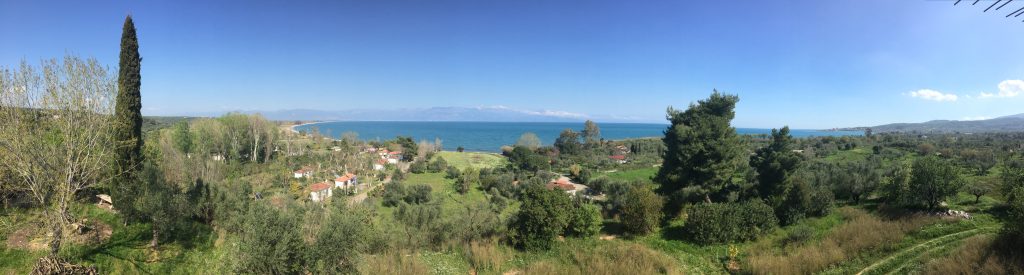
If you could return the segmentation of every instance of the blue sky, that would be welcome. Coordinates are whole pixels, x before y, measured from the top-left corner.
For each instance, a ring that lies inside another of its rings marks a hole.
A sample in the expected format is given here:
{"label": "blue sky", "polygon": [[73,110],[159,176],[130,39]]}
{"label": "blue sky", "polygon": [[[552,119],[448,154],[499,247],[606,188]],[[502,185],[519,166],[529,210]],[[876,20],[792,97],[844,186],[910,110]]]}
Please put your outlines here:
{"label": "blue sky", "polygon": [[24,59],[33,62],[70,53],[94,58],[116,67],[121,26],[125,15],[132,14],[138,27],[143,61],[143,113],[151,116],[239,110],[317,109],[322,110],[501,106],[514,109],[582,114],[596,118],[620,118],[663,123],[666,106],[682,107],[716,90],[741,95],[734,126],[822,128],[947,119],[987,118],[1024,112],[1024,56],[1023,15],[1015,20],[1003,16],[1024,6],[1014,1],[999,11],[981,12],[991,1],[953,6],[953,1],[897,0],[719,1],[605,1],[601,0],[333,1],[314,2],[284,1],[0,1],[0,66],[12,66]]}

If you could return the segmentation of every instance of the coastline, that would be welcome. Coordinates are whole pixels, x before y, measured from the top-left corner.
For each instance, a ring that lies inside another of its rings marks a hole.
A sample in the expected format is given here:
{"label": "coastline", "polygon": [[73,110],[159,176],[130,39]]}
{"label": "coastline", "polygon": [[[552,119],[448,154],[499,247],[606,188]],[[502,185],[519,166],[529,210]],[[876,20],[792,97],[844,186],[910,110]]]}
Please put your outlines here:
{"label": "coastline", "polygon": [[318,124],[336,122],[340,122],[338,121],[312,121],[314,122],[310,122],[292,125],[288,127],[291,132],[295,134],[299,134],[299,131],[296,130],[295,127],[303,126],[307,125]]}

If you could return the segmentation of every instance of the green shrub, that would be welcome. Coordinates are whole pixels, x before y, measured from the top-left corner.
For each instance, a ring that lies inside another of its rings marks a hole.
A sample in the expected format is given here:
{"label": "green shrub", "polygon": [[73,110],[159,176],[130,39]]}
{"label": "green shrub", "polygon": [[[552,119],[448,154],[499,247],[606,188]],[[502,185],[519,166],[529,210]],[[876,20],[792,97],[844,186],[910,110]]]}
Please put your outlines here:
{"label": "green shrub", "polygon": [[424,173],[428,171],[428,168],[426,162],[421,160],[422,161],[415,161],[410,164],[409,169],[410,172],[416,174],[420,174]]}
{"label": "green shrub", "polygon": [[428,167],[427,167],[429,172],[434,173],[438,173],[443,172],[447,169],[448,165],[445,159],[441,157],[437,157],[434,161],[430,163]]}
{"label": "green shrub", "polygon": [[664,204],[664,200],[650,189],[643,186],[634,185],[621,197],[620,216],[621,220],[626,231],[632,234],[646,234],[655,230],[658,226],[663,215],[661,211]]}
{"label": "green shrub", "polygon": [[548,190],[538,185],[531,185],[524,189],[520,197],[522,204],[519,211],[509,225],[510,239],[517,247],[528,250],[548,250],[558,234],[563,233],[569,218],[568,213],[572,206],[569,198],[564,192],[556,190]]}
{"label": "green shrub", "polygon": [[235,270],[240,273],[271,274],[290,274],[299,273],[304,265],[304,253],[306,246],[299,234],[299,222],[291,216],[273,207],[260,203],[254,203],[246,215],[240,238],[233,254],[235,258]]}
{"label": "green shrub", "polygon": [[601,229],[603,219],[601,215],[600,208],[596,205],[588,203],[582,203],[578,202],[570,215],[568,224],[565,231],[565,235],[569,236],[584,237],[590,237],[596,235]]}
{"label": "green shrub", "polygon": [[689,210],[684,228],[693,241],[702,244],[711,244],[753,240],[758,236],[771,231],[779,224],[772,208],[759,200],[740,203],[704,203],[691,206]]}

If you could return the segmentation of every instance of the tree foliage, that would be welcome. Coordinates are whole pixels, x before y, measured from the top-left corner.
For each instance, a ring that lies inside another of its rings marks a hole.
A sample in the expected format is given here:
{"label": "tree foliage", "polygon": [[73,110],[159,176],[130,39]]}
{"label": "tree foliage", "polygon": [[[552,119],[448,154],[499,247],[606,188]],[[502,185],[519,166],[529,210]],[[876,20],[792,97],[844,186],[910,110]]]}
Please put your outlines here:
{"label": "tree foliage", "polygon": [[709,203],[695,204],[689,209],[684,229],[693,241],[702,244],[711,244],[754,240],[758,236],[765,234],[777,227],[778,222],[772,208],[758,199],[746,202],[738,203]]}
{"label": "tree foliage", "polygon": [[[115,85],[112,78],[95,59],[85,60],[67,55],[63,60],[45,60],[40,67],[36,68],[23,62],[18,69],[0,69],[0,164],[13,178],[9,186],[27,193],[32,201],[41,208],[45,226],[50,232],[50,256],[56,256],[63,243],[65,225],[74,221],[69,209],[78,192],[120,174],[111,171],[111,159],[120,156],[111,149],[113,122]],[[115,203],[122,198],[114,197]]]}
{"label": "tree foliage", "polygon": [[758,195],[762,198],[770,205],[778,209],[786,198],[787,194],[792,187],[790,180],[790,175],[797,169],[801,159],[799,155],[792,151],[792,138],[789,133],[789,127],[787,126],[777,130],[772,128],[771,135],[771,142],[768,146],[758,149],[750,160],[750,165],[754,168],[757,173],[757,183],[756,188]]}
{"label": "tree foliage", "polygon": [[545,250],[549,249],[557,236],[563,232],[569,221],[569,211],[573,204],[565,193],[557,190],[547,190],[538,185],[532,185],[524,189],[520,197],[522,204],[509,226],[512,243],[520,248],[528,250]]}
{"label": "tree foliage", "polygon": [[131,200],[139,191],[138,172],[142,167],[143,157],[142,153],[143,139],[142,135],[141,94],[141,57],[138,50],[139,46],[136,30],[132,17],[127,15],[123,25],[120,48],[119,69],[117,84],[118,89],[114,114],[113,127],[112,131],[115,151],[117,156],[114,160],[114,178],[111,184],[111,194],[114,199],[114,205],[130,220],[137,219],[138,215]]}
{"label": "tree foliage", "polygon": [[914,202],[925,205],[929,210],[933,210],[937,208],[942,201],[946,198],[957,193],[963,185],[963,183],[957,170],[952,165],[945,161],[934,157],[924,157],[915,160],[912,167],[911,176],[909,187],[910,193],[908,197]]}
{"label": "tree foliage", "polygon": [[734,108],[739,99],[736,95],[726,95],[715,91],[710,97],[690,106],[686,111],[678,111],[670,107],[667,116],[672,125],[665,131],[664,143],[666,148],[663,158],[663,163],[655,178],[661,185],[660,191],[664,194],[670,194],[687,187],[697,187],[706,202],[714,200],[724,200],[733,182],[733,178],[745,160],[744,153],[735,130],[730,124],[735,115]]}
{"label": "tree foliage", "polygon": [[656,230],[663,216],[661,211],[664,205],[664,201],[661,197],[645,186],[633,185],[626,192],[621,199],[622,204],[620,207],[620,218],[626,231],[632,234],[641,235],[647,234]]}
{"label": "tree foliage", "polygon": [[571,210],[565,232],[565,236],[584,237],[592,237],[599,233],[602,227],[602,223],[603,219],[599,207],[593,204],[576,201],[574,206]]}
{"label": "tree foliage", "polygon": [[515,147],[522,147],[526,148],[530,150],[536,150],[541,147],[541,142],[539,138],[536,134],[530,132],[526,132],[520,136],[515,145]]}

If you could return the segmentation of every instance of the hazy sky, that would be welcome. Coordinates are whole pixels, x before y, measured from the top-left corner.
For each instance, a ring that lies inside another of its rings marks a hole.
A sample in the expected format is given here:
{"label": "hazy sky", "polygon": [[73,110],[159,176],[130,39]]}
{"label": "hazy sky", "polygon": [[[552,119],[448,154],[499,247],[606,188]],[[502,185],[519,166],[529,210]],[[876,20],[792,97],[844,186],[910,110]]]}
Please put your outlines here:
{"label": "hazy sky", "polygon": [[662,123],[666,106],[684,107],[716,90],[740,95],[735,126],[821,128],[946,119],[968,119],[1024,113],[1024,15],[1011,20],[1003,16],[1024,6],[1024,1],[1013,2],[998,11],[981,12],[993,1],[953,6],[953,1],[901,0],[715,1],[487,0],[448,1],[378,0],[305,2],[293,1],[0,1],[0,65],[7,66],[75,53],[116,67],[121,27],[126,14],[134,15],[141,45],[143,109],[147,116],[235,110],[319,109],[323,110],[421,108],[439,106],[503,106],[516,109],[575,113],[598,117],[619,117]]}

